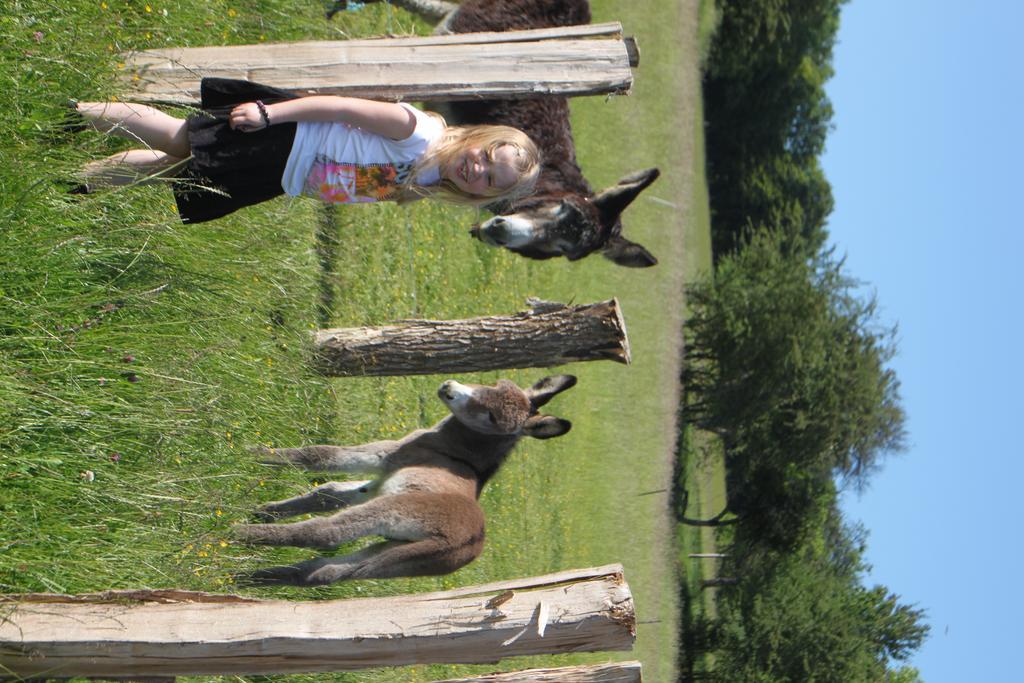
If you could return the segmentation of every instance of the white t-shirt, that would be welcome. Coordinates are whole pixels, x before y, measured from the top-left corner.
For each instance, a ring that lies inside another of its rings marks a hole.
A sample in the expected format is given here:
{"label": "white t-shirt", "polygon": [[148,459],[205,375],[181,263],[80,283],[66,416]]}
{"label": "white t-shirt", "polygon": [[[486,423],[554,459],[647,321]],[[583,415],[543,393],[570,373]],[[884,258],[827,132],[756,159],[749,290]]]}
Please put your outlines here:
{"label": "white t-shirt", "polygon": [[308,194],[329,203],[375,202],[394,198],[394,191],[407,177],[416,162],[444,129],[442,122],[403,102],[403,107],[415,114],[416,125],[412,134],[404,140],[393,140],[338,122],[298,122],[293,144],[282,179],[282,187],[288,195]]}

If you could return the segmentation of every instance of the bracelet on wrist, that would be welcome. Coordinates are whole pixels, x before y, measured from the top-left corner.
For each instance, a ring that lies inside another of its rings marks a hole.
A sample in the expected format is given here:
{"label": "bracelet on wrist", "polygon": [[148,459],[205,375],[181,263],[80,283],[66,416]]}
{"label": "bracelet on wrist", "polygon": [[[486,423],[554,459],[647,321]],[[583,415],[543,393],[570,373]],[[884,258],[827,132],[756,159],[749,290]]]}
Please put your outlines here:
{"label": "bracelet on wrist", "polygon": [[257,106],[261,116],[264,122],[264,128],[270,128],[271,122],[266,106],[261,100],[256,100],[255,103]]}

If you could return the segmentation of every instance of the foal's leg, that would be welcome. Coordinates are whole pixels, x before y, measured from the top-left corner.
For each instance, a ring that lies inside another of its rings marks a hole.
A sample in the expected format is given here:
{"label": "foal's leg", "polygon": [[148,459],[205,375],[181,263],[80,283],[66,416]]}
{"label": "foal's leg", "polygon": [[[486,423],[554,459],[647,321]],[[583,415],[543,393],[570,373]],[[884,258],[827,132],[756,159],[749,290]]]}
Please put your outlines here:
{"label": "foal's leg", "polygon": [[268,521],[306,513],[323,512],[356,505],[366,502],[373,496],[375,487],[370,479],[365,481],[337,482],[328,482],[315,488],[309,493],[284,500],[271,502],[260,506],[256,513],[257,518]]}
{"label": "foal's leg", "polygon": [[104,159],[88,163],[81,172],[81,177],[90,191],[100,187],[120,186],[158,182],[163,178],[174,177],[183,165],[184,159],[159,151],[144,149],[138,149],[119,153]]}
{"label": "foal's leg", "polygon": [[387,456],[399,449],[400,441],[386,440],[353,446],[313,445],[295,448],[259,448],[255,451],[261,456],[261,460],[269,464],[285,465],[289,464],[315,471],[336,471],[352,473],[374,474],[381,473]]}
{"label": "foal's leg", "polygon": [[186,120],[175,117],[147,105],[113,102],[82,102],[77,104],[77,111],[96,129],[140,142],[147,148],[161,151],[179,159],[188,157],[191,151]]}
{"label": "foal's leg", "polygon": [[483,542],[465,552],[453,548],[442,539],[430,538],[418,541],[384,541],[369,546],[359,551],[342,556],[326,558],[319,558],[290,565],[271,567],[258,570],[243,578],[243,582],[265,585],[289,585],[310,586],[325,585],[342,580],[436,575],[450,573],[463,566],[479,555]]}
{"label": "foal's leg", "polygon": [[260,585],[290,585],[303,586],[324,585],[347,578],[354,578],[353,573],[379,555],[382,550],[411,544],[399,541],[385,541],[343,556],[318,558],[290,565],[270,567],[257,570],[241,578],[242,582]]}
{"label": "foal's leg", "polygon": [[232,531],[235,538],[242,542],[280,546],[293,546],[328,549],[365,536],[376,535],[398,540],[419,540],[428,535],[424,528],[424,520],[411,516],[409,506],[402,504],[402,496],[384,496],[353,507],[328,517],[320,517],[289,524],[246,524],[233,526]]}
{"label": "foal's leg", "polygon": [[392,578],[397,577],[430,576],[452,573],[477,558],[483,549],[483,535],[467,543],[453,543],[451,538],[430,538],[413,542],[391,541],[374,544],[359,553],[330,559],[309,573],[305,580],[309,585],[320,585],[346,579]]}

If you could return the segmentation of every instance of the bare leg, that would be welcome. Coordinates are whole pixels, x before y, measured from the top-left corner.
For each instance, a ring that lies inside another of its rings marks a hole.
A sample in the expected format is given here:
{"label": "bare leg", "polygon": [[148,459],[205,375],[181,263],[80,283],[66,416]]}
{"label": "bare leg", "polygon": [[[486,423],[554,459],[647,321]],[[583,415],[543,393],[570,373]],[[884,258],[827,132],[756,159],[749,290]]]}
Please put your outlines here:
{"label": "bare leg", "polygon": [[191,151],[186,120],[172,116],[150,106],[138,104],[81,102],[77,104],[77,111],[96,129],[103,132],[108,132],[140,142],[147,148],[158,150],[180,159],[190,156]]}
{"label": "bare leg", "polygon": [[[427,21],[437,23],[458,8],[458,4],[441,0],[391,0],[392,4],[403,8],[420,16]],[[336,14],[347,9],[349,0],[335,0],[334,6],[326,13],[327,19],[331,19]],[[365,0],[369,2],[376,2],[380,0]]]}
{"label": "bare leg", "polygon": [[156,182],[162,177],[172,177],[176,175],[174,166],[182,163],[184,159],[163,152],[139,149],[118,153],[104,159],[88,163],[83,169],[82,178],[90,191],[102,187],[131,185],[137,183],[142,184]]}

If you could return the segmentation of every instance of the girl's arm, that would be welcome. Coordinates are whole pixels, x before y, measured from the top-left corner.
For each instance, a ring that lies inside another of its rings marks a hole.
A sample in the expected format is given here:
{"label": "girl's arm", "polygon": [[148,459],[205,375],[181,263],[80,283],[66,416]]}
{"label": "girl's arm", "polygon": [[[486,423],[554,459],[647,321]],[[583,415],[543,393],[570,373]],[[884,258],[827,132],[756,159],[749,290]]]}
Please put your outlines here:
{"label": "girl's arm", "polygon": [[[396,140],[407,139],[416,128],[415,115],[399,104],[338,96],[309,96],[265,105],[271,125],[286,122],[342,122],[378,135]],[[230,113],[229,124],[231,128],[245,132],[250,132],[262,129],[266,124],[258,106],[254,101],[236,106]]]}

